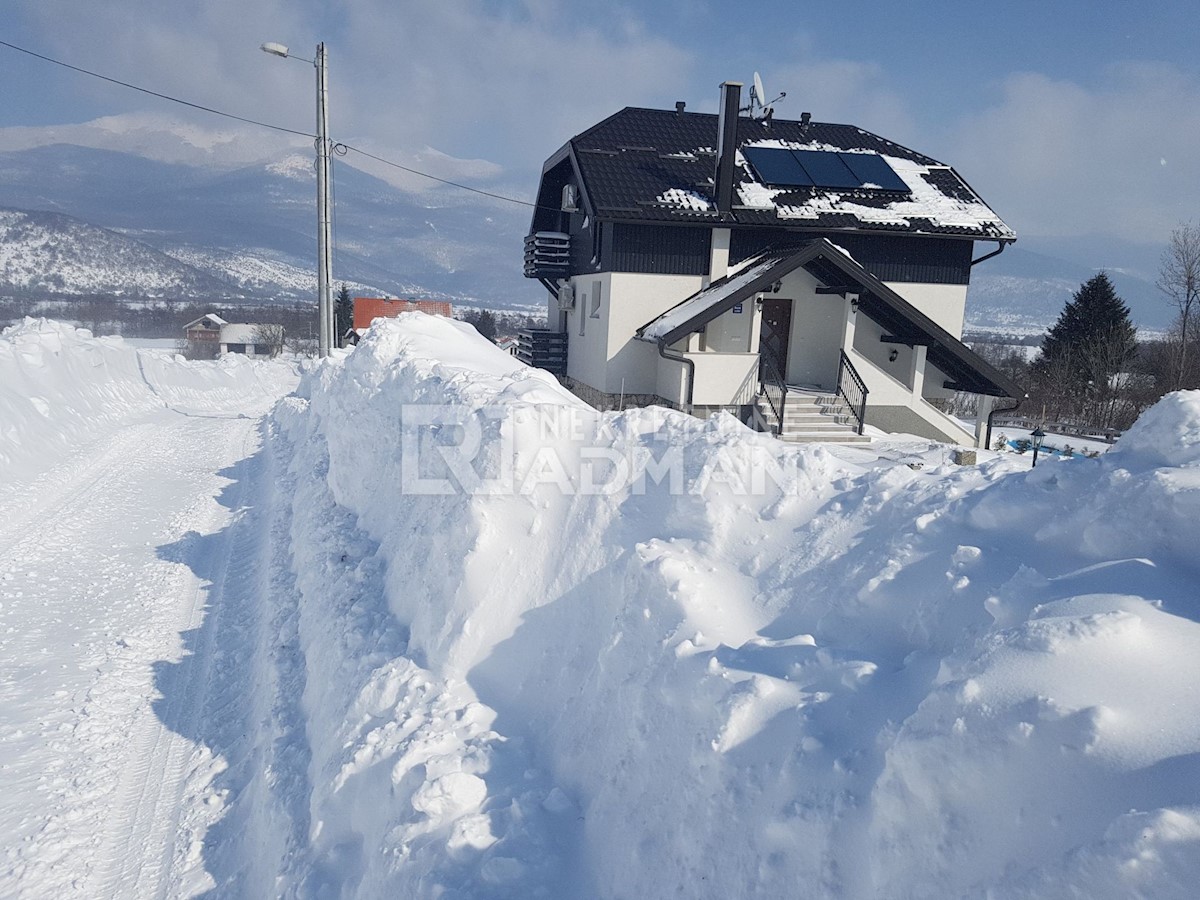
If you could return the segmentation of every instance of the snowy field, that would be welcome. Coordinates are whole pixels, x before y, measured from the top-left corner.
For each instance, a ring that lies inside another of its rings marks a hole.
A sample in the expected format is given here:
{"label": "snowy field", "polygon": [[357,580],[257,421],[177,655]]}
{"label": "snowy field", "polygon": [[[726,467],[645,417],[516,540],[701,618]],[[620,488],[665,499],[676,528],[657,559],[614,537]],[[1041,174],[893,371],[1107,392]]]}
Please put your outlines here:
{"label": "snowy field", "polygon": [[301,374],[281,361],[189,362],[32,320],[0,336],[0,776],[0,896],[551,898],[1191,897],[1200,874],[1200,606],[1195,549],[1200,532],[1200,394],[1170,394],[1098,460],[981,452],[979,466],[954,467],[944,445],[894,439],[848,447],[783,445],[723,417],[703,422],[658,408],[600,414],[455,322],[410,314],[378,324],[358,348]]}

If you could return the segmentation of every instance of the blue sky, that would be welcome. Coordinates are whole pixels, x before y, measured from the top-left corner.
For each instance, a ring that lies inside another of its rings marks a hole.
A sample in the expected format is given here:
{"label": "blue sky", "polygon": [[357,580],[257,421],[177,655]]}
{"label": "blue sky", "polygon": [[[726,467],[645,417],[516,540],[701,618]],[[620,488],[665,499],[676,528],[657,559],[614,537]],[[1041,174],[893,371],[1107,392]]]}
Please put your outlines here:
{"label": "blue sky", "polygon": [[[63,0],[4,0],[0,38],[119,78],[242,115],[308,130],[313,118],[311,70],[259,53],[258,43],[276,39],[309,56],[318,39],[330,45],[334,134],[380,154],[484,186],[531,194],[542,160],[572,135],[626,104],[669,107],[679,98],[698,110],[715,110],[718,82],[761,72],[768,90],[788,92],[776,115],[851,122],[939,158],[957,167],[1020,234],[1071,237],[1087,233],[1160,244],[1175,224],[1200,217],[1200,73],[1194,6],[1183,2],[911,2],[650,2],[443,0],[435,3],[388,0],[209,0],[187,5],[150,0],[110,0],[102,5]],[[203,128],[230,129],[229,123],[63,71],[0,47],[5,102],[0,105],[0,147],[11,146],[15,126],[50,126],[145,112],[173,116]]]}

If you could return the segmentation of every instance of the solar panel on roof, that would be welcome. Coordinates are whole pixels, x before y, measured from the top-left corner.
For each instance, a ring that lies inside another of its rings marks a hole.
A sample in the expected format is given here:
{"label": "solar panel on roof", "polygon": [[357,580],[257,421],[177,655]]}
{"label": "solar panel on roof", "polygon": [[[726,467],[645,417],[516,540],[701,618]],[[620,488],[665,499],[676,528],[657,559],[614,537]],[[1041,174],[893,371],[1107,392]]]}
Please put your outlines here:
{"label": "solar panel on roof", "polygon": [[750,147],[742,150],[744,156],[754,169],[761,181],[766,184],[782,186],[812,186],[814,182],[789,149]]}
{"label": "solar panel on roof", "polygon": [[862,182],[839,157],[837,153],[825,151],[817,151],[795,150],[794,154],[806,171],[816,186],[832,188],[859,188]]}
{"label": "solar panel on roof", "polygon": [[859,180],[861,185],[874,185],[883,190],[904,191],[910,190],[907,184],[901,179],[884,159],[876,154],[852,153],[841,153],[837,155]]}

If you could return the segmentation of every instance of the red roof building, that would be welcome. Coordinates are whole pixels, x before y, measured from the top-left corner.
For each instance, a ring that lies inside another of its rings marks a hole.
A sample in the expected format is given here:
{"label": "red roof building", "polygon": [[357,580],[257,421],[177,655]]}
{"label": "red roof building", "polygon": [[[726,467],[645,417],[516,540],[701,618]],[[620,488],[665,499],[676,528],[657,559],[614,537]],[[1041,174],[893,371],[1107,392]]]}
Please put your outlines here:
{"label": "red roof building", "polygon": [[442,301],[399,299],[388,299],[359,297],[353,299],[353,330],[358,331],[367,329],[374,319],[394,317],[404,312],[417,311],[432,315],[452,317],[452,307],[450,303]]}

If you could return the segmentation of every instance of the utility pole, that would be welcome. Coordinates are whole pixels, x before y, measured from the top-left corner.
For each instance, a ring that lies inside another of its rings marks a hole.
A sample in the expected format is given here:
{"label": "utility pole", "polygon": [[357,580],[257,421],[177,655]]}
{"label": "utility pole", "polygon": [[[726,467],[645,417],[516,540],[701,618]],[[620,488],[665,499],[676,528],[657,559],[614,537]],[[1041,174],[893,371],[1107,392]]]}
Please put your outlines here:
{"label": "utility pole", "polygon": [[[317,45],[315,60],[293,57],[313,64],[316,70],[317,88],[317,130],[316,143],[317,165],[318,255],[317,279],[318,287],[318,348],[321,359],[327,357],[335,339],[334,312],[331,298],[332,272],[331,161],[331,146],[328,136],[328,73],[326,48],[323,42]],[[288,46],[275,42],[261,44],[261,49],[266,53],[284,58],[290,58]]]}
{"label": "utility pole", "polygon": [[323,42],[317,45],[315,61],[317,80],[317,145],[318,265],[319,354],[322,359],[328,356],[333,342],[334,322],[330,290],[332,281],[332,232],[330,190],[330,175],[331,155],[328,137],[328,74],[326,46]]}

